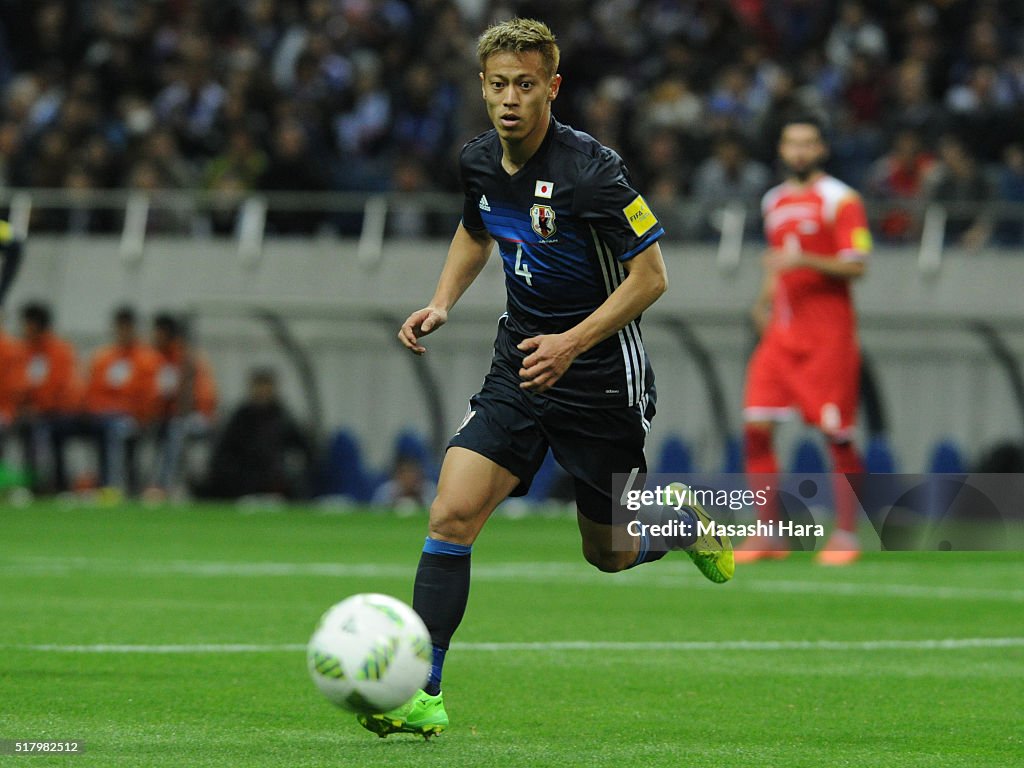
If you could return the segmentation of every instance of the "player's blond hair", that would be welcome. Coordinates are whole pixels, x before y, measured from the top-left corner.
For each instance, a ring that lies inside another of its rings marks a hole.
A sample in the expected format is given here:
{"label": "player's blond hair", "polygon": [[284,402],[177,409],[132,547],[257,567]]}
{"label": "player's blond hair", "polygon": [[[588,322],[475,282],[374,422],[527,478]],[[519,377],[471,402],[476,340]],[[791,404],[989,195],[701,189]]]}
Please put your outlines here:
{"label": "player's blond hair", "polygon": [[507,52],[519,54],[535,51],[540,53],[546,74],[550,78],[557,74],[560,58],[560,51],[554,35],[548,26],[539,20],[514,18],[491,26],[479,37],[477,49],[481,70],[485,69],[487,59],[497,53]]}

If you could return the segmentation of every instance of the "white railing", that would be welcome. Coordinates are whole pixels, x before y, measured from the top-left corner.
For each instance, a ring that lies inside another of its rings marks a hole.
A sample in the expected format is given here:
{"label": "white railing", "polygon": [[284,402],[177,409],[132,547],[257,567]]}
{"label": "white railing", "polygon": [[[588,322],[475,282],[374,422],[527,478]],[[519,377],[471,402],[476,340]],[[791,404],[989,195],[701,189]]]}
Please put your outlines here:
{"label": "white railing", "polygon": [[[114,214],[104,223],[105,233],[120,234],[120,254],[127,265],[137,264],[143,259],[147,238],[158,234],[210,235],[217,230],[212,217],[226,215],[231,224],[219,226],[237,241],[239,259],[247,265],[257,265],[262,257],[265,237],[272,233],[273,215],[310,214],[321,217],[315,231],[355,236],[359,238],[358,263],[372,269],[382,258],[389,220],[394,213],[412,209],[424,215],[459,220],[463,197],[445,193],[258,192],[243,196],[195,190],[130,190],[0,189],[0,208],[6,207],[14,232],[21,237],[43,232],[89,232],[95,230],[70,214]],[[1000,234],[1000,227],[1016,226],[1015,236],[1006,241],[990,238],[985,244],[1020,251],[1024,246],[1024,203],[999,201],[981,203],[942,203],[919,200],[870,199],[865,202],[873,225],[896,210],[906,216],[908,233],[895,244],[918,247],[918,267],[925,275],[939,272],[949,241],[950,224],[979,223],[986,232]],[[672,213],[677,224],[669,233],[669,239],[698,239],[706,243],[717,241],[718,266],[724,274],[736,270],[745,247],[758,243],[758,207],[733,201],[715,207],[693,199],[681,199]],[[419,235],[445,235],[441,232],[425,232]],[[339,225],[339,217],[347,217],[346,224]],[[70,215],[53,217],[56,212]],[[871,228],[881,234],[882,227]]]}

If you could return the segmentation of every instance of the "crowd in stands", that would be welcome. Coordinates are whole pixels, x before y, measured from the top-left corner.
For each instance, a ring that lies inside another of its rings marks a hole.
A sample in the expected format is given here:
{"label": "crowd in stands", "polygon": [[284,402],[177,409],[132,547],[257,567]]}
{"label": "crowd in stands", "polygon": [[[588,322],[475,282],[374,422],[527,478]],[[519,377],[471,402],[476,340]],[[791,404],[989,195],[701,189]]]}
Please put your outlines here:
{"label": "crowd in stands", "polygon": [[[555,115],[620,150],[641,187],[671,219],[681,198],[695,198],[699,214],[682,216],[677,229],[693,236],[714,232],[723,199],[753,203],[772,178],[773,137],[790,111],[818,113],[827,120],[833,145],[832,171],[873,197],[958,202],[1024,201],[1024,154],[1019,127],[1024,116],[1024,6],[1013,0],[559,0],[171,0],[137,3],[114,0],[0,0],[0,184],[19,187],[205,189],[236,200],[253,190],[459,191],[455,160],[460,144],[487,127],[475,78],[475,37],[489,21],[517,14],[546,19],[560,38],[565,85]],[[118,226],[113,211],[38,212],[34,226],[99,232]],[[974,217],[959,223],[953,238],[972,245],[990,237],[1017,244],[1022,234],[1019,223]],[[346,226],[342,219],[279,210],[270,216],[269,231],[292,234]],[[896,206],[882,213],[881,237],[899,241],[915,235],[913,206]],[[413,207],[392,222],[404,234],[431,234],[445,227]],[[150,228],[176,230],[189,226],[185,213],[169,210],[150,220]],[[231,233],[236,221],[231,206],[205,223],[214,232]]]}

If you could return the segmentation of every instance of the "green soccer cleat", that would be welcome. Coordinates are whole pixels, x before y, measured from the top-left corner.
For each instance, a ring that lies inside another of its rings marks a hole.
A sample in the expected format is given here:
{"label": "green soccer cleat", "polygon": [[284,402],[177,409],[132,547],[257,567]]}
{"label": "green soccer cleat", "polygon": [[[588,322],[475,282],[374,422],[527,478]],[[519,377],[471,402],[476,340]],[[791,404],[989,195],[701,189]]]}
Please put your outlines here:
{"label": "green soccer cleat", "polygon": [[[732,579],[735,571],[733,548],[730,538],[725,535],[718,536],[708,532],[698,536],[695,542],[684,550],[705,577],[714,583],[723,583]],[[714,521],[699,503],[686,503],[685,507],[691,510],[702,524],[708,526]],[[669,487],[682,494],[689,490],[683,483],[672,483]]]}
{"label": "green soccer cleat", "polygon": [[365,728],[375,733],[381,738],[393,733],[410,733],[422,735],[426,740],[441,733],[448,727],[449,719],[444,707],[442,692],[433,697],[421,690],[406,703],[392,710],[382,713],[357,715],[357,721]]}

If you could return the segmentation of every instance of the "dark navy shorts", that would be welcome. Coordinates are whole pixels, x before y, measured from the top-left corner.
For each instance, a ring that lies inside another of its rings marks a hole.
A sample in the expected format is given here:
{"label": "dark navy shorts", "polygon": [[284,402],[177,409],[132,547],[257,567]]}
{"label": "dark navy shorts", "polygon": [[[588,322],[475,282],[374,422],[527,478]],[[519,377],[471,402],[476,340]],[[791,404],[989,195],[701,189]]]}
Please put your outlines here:
{"label": "dark navy shorts", "polygon": [[520,481],[512,496],[526,495],[549,447],[557,461],[574,480],[577,506],[581,514],[596,523],[611,524],[613,519],[612,482],[613,474],[629,474],[635,467],[641,474],[646,472],[644,444],[655,410],[656,397],[653,385],[637,406],[616,408],[599,408],[575,406],[519,389],[518,363],[496,354],[481,390],[471,398],[466,418],[448,444],[478,453],[510,471]]}

